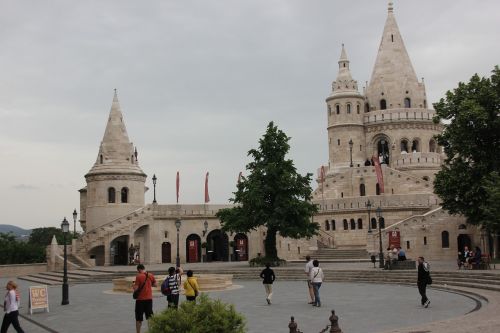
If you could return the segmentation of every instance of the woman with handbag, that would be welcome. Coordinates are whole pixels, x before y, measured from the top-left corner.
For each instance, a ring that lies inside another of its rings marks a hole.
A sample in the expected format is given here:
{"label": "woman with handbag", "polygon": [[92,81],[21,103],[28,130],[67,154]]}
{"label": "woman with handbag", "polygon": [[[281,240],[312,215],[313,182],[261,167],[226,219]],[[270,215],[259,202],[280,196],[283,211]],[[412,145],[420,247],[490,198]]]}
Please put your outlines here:
{"label": "woman with handbag", "polygon": [[16,331],[16,332],[20,333],[24,333],[24,332],[19,323],[18,317],[19,315],[18,306],[19,308],[17,293],[16,295],[17,288],[17,284],[13,281],[8,281],[6,286],[7,292],[4,299],[4,310],[5,314],[2,321],[1,330],[2,333],[6,333],[11,323]]}
{"label": "woman with handbag", "polygon": [[188,270],[186,274],[187,274],[187,278],[185,282],[184,283],[184,288],[187,302],[188,301],[196,301],[196,297],[198,296],[200,291],[199,286],[197,282],[197,277],[196,279],[193,275],[193,271],[192,270]]}
{"label": "woman with handbag", "polygon": [[311,270],[310,275],[310,279],[313,286],[314,293],[315,299],[313,304],[312,305],[317,307],[321,307],[321,302],[319,292],[319,290],[324,279],[324,275],[323,271],[319,266],[319,261],[314,259],[313,263],[313,267]]}

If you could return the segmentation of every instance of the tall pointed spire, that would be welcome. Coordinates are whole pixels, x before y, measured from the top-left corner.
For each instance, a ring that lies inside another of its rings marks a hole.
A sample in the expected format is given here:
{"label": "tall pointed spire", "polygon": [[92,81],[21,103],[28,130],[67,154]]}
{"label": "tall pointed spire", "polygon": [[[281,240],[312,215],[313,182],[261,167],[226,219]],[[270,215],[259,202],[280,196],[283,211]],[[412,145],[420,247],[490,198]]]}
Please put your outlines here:
{"label": "tall pointed spire", "polygon": [[104,135],[100,145],[99,153],[96,162],[88,174],[103,173],[122,173],[123,172],[144,174],[138,165],[135,155],[134,147],[128,136],[116,90],[115,89],[111,107]]}
{"label": "tall pointed spire", "polygon": [[385,100],[385,108],[389,109],[394,108],[405,108],[406,100],[410,101],[410,107],[423,107],[425,104],[425,88],[423,84],[419,83],[409,56],[406,49],[394,15],[393,3],[389,1],[388,8],[388,13],[384,28],[383,34],[370,82],[367,88],[366,95],[372,110],[385,109],[381,106]]}
{"label": "tall pointed spire", "polygon": [[340,57],[338,62],[339,66],[339,69],[336,80],[332,84],[332,91],[331,96],[336,95],[340,93],[347,92],[357,92],[358,90],[357,81],[353,80],[351,75],[349,66],[349,62],[345,48],[343,43]]}

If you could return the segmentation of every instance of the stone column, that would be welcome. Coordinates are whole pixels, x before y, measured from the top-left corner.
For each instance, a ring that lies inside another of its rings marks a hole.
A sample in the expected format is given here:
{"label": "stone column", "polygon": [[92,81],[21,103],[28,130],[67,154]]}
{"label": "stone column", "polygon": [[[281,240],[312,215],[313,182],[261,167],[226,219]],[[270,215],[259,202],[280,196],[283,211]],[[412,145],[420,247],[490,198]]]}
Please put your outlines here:
{"label": "stone column", "polygon": [[111,265],[110,250],[110,242],[108,241],[108,237],[105,237],[104,244],[104,266],[109,266]]}

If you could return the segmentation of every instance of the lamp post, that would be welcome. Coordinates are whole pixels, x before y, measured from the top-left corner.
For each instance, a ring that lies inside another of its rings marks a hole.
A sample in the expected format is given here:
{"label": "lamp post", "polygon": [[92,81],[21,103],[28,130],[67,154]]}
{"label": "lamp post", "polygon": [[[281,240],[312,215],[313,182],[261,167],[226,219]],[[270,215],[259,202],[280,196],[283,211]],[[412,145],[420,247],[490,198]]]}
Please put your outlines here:
{"label": "lamp post", "polygon": [[371,219],[370,215],[371,211],[371,205],[372,205],[369,199],[368,202],[365,204],[367,208],[368,216],[368,233],[372,233],[371,224]]}
{"label": "lamp post", "polygon": [[203,225],[204,227],[203,232],[203,236],[205,236],[208,230],[208,222],[206,221],[205,220]]}
{"label": "lamp post", "polygon": [[352,139],[350,139],[348,145],[349,143],[350,153],[350,167],[353,167],[352,154],[353,147],[353,143]]}
{"label": "lamp post", "polygon": [[381,227],[382,210],[379,205],[379,207],[376,210],[376,214],[378,219],[378,223],[379,239],[379,266],[380,268],[384,268],[384,257],[382,247]]}
{"label": "lamp post", "polygon": [[180,263],[179,248],[179,233],[181,225],[181,221],[180,219],[176,219],[175,224],[177,232],[177,245],[176,262],[176,267],[180,267]]}
{"label": "lamp post", "polygon": [[155,174],[154,174],[152,178],[154,190],[154,195],[153,202],[154,204],[157,203],[156,198],[156,186],[157,178]]}
{"label": "lamp post", "polygon": [[72,215],[73,215],[74,227],[74,231],[73,238],[77,238],[76,235],[76,227],[77,213],[76,208],[75,208]]}
{"label": "lamp post", "polygon": [[66,236],[69,231],[69,223],[66,218],[65,216],[61,224],[62,234],[63,232],[64,252],[64,257],[63,274],[62,295],[62,300],[61,305],[65,305],[69,304],[69,292],[68,287],[67,266],[67,251]]}

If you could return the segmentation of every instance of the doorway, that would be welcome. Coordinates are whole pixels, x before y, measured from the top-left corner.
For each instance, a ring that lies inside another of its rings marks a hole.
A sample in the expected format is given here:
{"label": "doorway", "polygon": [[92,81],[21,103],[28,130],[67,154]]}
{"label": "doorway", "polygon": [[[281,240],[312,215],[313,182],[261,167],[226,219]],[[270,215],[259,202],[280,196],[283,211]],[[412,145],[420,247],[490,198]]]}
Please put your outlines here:
{"label": "doorway", "polygon": [[111,260],[111,264],[114,265],[127,265],[128,263],[128,236],[121,236],[119,237],[114,239],[111,243],[110,250]]}
{"label": "doorway", "polygon": [[186,242],[186,262],[190,263],[195,262],[200,262],[201,260],[201,241],[200,236],[199,236],[195,234],[192,234],[187,237]]}
{"label": "doorway", "polygon": [[238,261],[247,261],[248,259],[248,238],[245,234],[239,233],[237,234],[236,234],[234,238],[235,248],[234,247],[235,253],[235,260]]}
{"label": "doorway", "polygon": [[210,232],[207,236],[207,261],[228,261],[228,256],[229,252],[228,250],[229,246],[228,238],[227,234],[223,233],[219,228]]}
{"label": "doorway", "polygon": [[171,263],[171,243],[169,242],[163,242],[162,245],[162,263]]}
{"label": "doorway", "polygon": [[460,234],[457,238],[458,251],[463,252],[465,246],[467,246],[471,251],[471,240],[469,235],[465,234]]}

